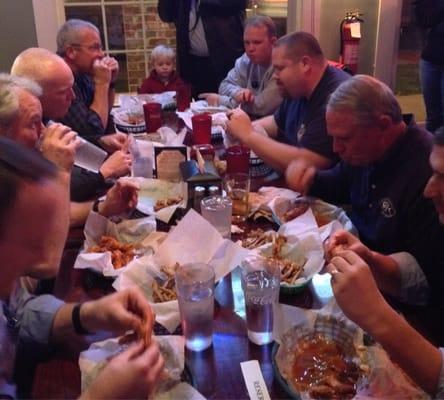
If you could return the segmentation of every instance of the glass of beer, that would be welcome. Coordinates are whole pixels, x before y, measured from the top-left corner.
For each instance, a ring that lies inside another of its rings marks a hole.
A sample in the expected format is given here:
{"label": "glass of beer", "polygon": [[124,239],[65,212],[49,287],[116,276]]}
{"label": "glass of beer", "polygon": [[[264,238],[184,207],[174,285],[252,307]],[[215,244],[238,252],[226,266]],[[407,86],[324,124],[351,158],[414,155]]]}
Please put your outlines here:
{"label": "glass of beer", "polygon": [[273,305],[277,303],[279,297],[280,281],[281,272],[279,266],[275,260],[261,257],[252,258],[244,260],[241,265],[241,279],[245,302],[246,310],[248,336],[249,340],[256,344],[261,345],[267,344],[273,341]]}
{"label": "glass of beer", "polygon": [[228,195],[232,201],[232,223],[238,223],[243,222],[247,219],[249,211],[249,205],[248,200],[250,188],[250,178],[248,174],[242,173],[234,173],[232,174],[227,174],[224,179],[225,189]]}

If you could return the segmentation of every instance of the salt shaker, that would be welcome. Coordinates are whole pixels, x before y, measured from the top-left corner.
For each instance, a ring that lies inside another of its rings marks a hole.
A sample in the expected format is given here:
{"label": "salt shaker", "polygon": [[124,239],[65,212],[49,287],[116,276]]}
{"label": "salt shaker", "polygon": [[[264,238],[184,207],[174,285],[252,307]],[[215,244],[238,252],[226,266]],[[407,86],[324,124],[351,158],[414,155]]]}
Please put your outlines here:
{"label": "salt shaker", "polygon": [[193,207],[196,211],[200,213],[200,207],[201,201],[205,196],[205,187],[201,186],[197,186],[194,188],[193,203]]}

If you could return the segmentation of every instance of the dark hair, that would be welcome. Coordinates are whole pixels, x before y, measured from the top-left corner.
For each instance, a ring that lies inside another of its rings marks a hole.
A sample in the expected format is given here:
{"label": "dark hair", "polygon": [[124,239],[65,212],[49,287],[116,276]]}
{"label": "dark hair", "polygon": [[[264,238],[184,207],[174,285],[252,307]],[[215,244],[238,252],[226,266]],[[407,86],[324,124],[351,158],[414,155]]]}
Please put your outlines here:
{"label": "dark hair", "polygon": [[267,29],[267,33],[270,39],[271,38],[277,36],[276,27],[276,26],[272,18],[268,16],[262,15],[256,15],[249,18],[245,21],[245,25],[244,30],[248,28],[249,27],[264,27]]}
{"label": "dark hair", "polygon": [[286,46],[286,53],[287,57],[295,61],[299,59],[303,56],[309,56],[315,59],[324,60],[324,55],[318,41],[314,36],[306,32],[300,31],[285,35],[277,40],[274,47]]}
{"label": "dark hair", "polygon": [[444,126],[439,127],[434,133],[434,144],[440,146],[444,146]]}
{"label": "dark hair", "polygon": [[47,160],[37,151],[28,149],[21,145],[7,138],[0,137],[0,238],[3,232],[2,229],[6,217],[16,198],[20,185],[24,181],[38,182],[41,180],[55,177],[57,169],[54,164]]}

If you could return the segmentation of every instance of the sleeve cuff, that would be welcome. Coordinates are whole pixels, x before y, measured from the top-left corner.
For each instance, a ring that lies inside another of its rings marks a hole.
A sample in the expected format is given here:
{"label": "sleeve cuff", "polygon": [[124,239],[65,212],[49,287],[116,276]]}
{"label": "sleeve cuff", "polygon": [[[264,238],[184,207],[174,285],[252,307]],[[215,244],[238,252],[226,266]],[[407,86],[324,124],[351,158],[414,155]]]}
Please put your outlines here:
{"label": "sleeve cuff", "polygon": [[439,348],[441,355],[442,360],[441,369],[439,377],[437,389],[435,394],[435,398],[440,399],[444,398],[444,348]]}
{"label": "sleeve cuff", "polygon": [[430,289],[426,278],[416,259],[409,253],[405,252],[400,252],[389,255],[399,266],[401,278],[401,288],[397,298],[403,302],[413,305],[425,305],[428,303],[430,295]]}
{"label": "sleeve cuff", "polygon": [[23,315],[23,319],[21,323],[19,333],[20,339],[26,343],[30,342],[44,346],[47,346],[49,343],[51,331],[55,315],[64,302],[51,295],[41,295],[31,299],[25,306],[26,310]]}

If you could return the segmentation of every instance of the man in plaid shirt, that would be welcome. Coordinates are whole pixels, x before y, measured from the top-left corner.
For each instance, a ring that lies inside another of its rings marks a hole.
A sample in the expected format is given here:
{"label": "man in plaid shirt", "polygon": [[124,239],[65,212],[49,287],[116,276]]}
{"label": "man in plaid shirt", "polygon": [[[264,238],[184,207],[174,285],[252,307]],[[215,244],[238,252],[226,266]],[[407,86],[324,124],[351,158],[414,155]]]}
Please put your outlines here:
{"label": "man in plaid shirt", "polygon": [[66,62],[73,72],[75,80],[73,87],[75,97],[67,114],[59,121],[75,130],[86,139],[105,148],[109,153],[121,148],[125,142],[126,135],[119,133],[104,135],[111,130],[112,122],[109,113],[114,101],[114,83],[117,77],[119,69],[117,60],[111,57],[105,56],[102,47],[99,30],[92,24],[83,20],[71,19],[66,22],[59,30],[57,37],[57,52]]}

